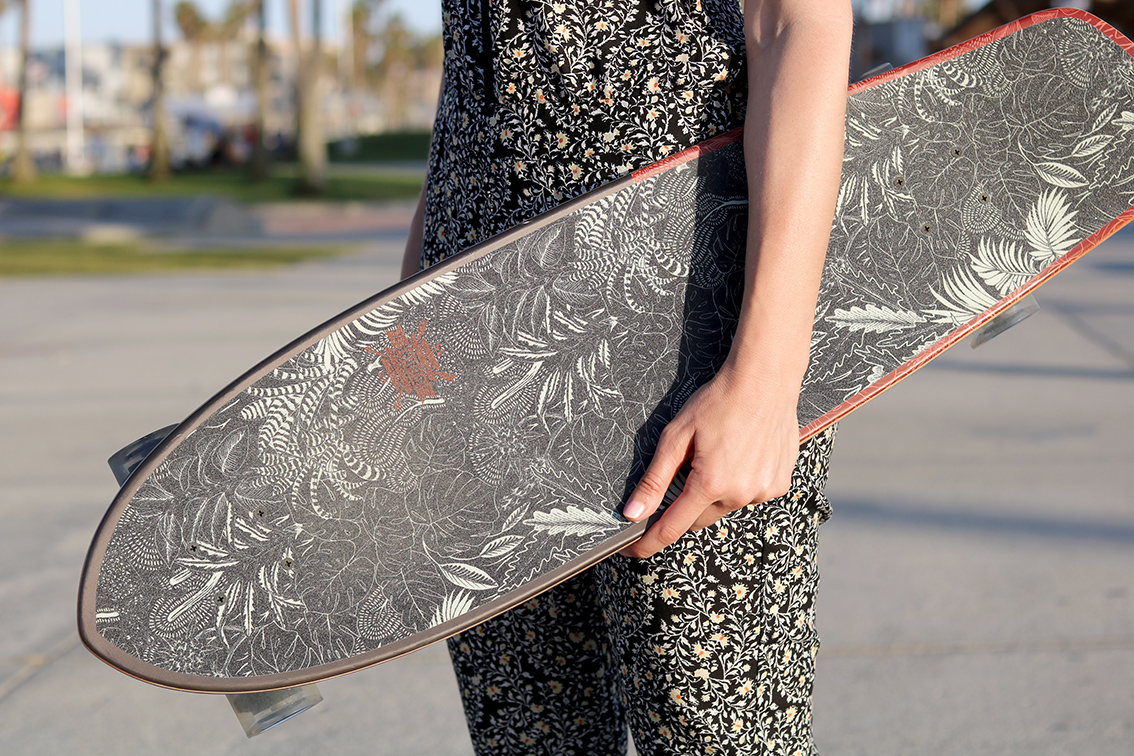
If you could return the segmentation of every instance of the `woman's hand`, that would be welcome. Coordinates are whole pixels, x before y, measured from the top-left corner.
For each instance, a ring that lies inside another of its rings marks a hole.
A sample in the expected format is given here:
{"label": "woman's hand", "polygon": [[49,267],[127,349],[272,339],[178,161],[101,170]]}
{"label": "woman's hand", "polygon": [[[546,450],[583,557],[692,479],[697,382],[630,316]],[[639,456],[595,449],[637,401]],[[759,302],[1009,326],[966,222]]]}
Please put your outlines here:
{"label": "woman's hand", "polygon": [[648,557],[677,541],[686,531],[703,529],[734,510],[781,496],[788,491],[799,448],[799,430],[796,411],[798,389],[774,380],[743,376],[737,369],[727,366],[694,394],[662,432],[654,457],[623,510],[626,517],[634,522],[648,518],[658,509],[673,478],[685,462],[690,462],[690,470],[682,492],[642,539],[620,552],[625,556]]}

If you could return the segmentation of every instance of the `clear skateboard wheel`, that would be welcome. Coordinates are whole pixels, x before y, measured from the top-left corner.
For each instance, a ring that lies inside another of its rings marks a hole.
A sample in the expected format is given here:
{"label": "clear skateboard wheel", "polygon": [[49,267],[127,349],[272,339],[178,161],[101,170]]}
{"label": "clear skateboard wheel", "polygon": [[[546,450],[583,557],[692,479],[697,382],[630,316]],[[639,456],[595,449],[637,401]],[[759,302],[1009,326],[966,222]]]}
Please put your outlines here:
{"label": "clear skateboard wheel", "polygon": [[970,346],[974,349],[989,341],[1032,315],[1041,308],[1033,295],[1028,294],[1017,302],[981,326],[970,335],[969,340]]}
{"label": "clear skateboard wheel", "polygon": [[324,699],[315,684],[311,684],[298,687],[260,693],[232,694],[226,696],[246,734],[250,738],[295,716],[316,705]]}

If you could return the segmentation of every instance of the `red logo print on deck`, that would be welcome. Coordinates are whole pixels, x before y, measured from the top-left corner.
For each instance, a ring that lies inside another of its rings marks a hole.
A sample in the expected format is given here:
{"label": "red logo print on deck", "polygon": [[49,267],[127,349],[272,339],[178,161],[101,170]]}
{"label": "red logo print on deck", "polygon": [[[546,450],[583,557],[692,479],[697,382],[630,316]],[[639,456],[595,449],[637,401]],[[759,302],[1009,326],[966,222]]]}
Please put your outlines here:
{"label": "red logo print on deck", "polygon": [[400,409],[403,397],[413,393],[420,401],[437,396],[434,384],[439,380],[454,381],[457,376],[441,371],[439,359],[444,350],[440,345],[432,345],[424,338],[428,321],[422,318],[416,335],[407,335],[402,326],[386,331],[390,345],[383,352],[367,346],[365,350],[378,356],[383,372],[382,377],[390,381],[399,394],[393,408]]}

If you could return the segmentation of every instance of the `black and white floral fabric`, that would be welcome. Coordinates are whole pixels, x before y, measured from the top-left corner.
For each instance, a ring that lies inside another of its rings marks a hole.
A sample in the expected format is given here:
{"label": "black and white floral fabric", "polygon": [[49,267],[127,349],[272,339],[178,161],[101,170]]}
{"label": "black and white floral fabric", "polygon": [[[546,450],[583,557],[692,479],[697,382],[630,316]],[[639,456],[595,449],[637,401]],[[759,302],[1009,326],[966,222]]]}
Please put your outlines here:
{"label": "black and white floral fabric", "polygon": [[431,149],[422,264],[426,266],[490,237],[592,188],[740,125],[746,87],[740,7],[734,0],[624,0],[599,2],[523,0],[448,0],[442,5],[445,36],[444,77]]}

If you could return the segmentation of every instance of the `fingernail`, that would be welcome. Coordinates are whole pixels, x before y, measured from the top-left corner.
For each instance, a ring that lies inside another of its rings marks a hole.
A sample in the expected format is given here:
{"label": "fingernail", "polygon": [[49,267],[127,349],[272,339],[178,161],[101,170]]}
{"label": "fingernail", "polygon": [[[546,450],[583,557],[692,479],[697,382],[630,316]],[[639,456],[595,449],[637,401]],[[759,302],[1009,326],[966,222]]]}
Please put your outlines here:
{"label": "fingernail", "polygon": [[624,506],[623,515],[627,520],[637,520],[643,516],[646,508],[644,504],[637,500],[632,500]]}

